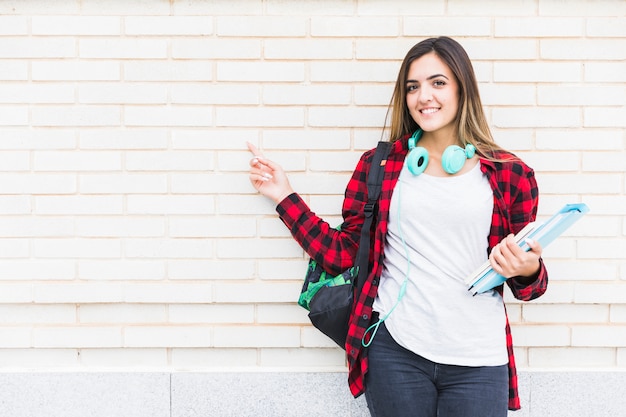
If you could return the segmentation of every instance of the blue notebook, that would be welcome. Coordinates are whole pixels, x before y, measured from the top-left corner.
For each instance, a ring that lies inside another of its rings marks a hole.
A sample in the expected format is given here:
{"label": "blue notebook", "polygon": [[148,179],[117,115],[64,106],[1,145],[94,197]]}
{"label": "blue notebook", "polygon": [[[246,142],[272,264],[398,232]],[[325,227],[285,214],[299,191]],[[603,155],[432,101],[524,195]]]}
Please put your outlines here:
{"label": "blue notebook", "polygon": [[[576,204],[567,204],[550,218],[544,222],[534,222],[530,223],[515,236],[516,241],[523,250],[531,250],[525,242],[526,239],[531,239],[540,243],[544,249],[567,229],[589,211],[588,205],[581,203]],[[506,278],[494,271],[491,266],[488,260],[466,279],[470,292],[474,295],[485,292],[505,282]]]}

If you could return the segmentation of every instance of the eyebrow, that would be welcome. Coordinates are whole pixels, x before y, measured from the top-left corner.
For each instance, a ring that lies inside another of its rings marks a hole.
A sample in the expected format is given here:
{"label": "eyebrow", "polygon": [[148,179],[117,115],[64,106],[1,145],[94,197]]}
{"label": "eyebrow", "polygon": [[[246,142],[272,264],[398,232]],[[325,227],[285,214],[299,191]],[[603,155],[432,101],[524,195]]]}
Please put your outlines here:
{"label": "eyebrow", "polygon": [[[450,79],[446,76],[442,74],[435,74],[428,77],[427,76],[427,80],[431,80],[440,77],[442,77],[448,80]],[[419,81],[410,79],[408,80],[406,80],[405,84],[412,83],[416,83]]]}

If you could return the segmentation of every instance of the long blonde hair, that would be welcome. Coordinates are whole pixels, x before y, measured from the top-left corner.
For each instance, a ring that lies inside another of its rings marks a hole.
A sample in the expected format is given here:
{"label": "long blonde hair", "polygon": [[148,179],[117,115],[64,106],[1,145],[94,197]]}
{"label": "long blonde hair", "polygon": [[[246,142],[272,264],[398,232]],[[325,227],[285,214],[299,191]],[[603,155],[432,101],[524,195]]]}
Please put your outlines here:
{"label": "long blonde hair", "polygon": [[473,144],[481,156],[489,156],[493,151],[502,149],[494,141],[483,110],[475,74],[470,60],[464,48],[456,41],[448,37],[438,37],[424,40],[412,47],[405,56],[400,68],[394,90],[387,112],[386,120],[391,114],[391,121],[389,129],[389,140],[393,142],[420,128],[410,114],[406,102],[406,80],[411,63],[425,54],[434,53],[448,66],[456,78],[459,86],[459,104],[456,120],[457,124],[456,128],[461,144]]}

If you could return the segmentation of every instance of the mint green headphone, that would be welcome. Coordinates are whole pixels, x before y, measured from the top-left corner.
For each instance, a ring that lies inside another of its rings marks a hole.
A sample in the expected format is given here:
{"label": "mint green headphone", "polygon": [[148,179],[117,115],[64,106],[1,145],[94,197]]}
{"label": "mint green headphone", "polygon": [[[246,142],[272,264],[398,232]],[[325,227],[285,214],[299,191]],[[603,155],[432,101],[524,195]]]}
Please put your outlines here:
{"label": "mint green headphone", "polygon": [[[463,167],[466,160],[472,158],[476,152],[476,148],[471,144],[467,144],[464,148],[454,145],[448,146],[444,151],[442,155],[442,166],[445,172],[452,174],[459,172]],[[418,129],[409,139],[408,143],[409,149],[409,153],[406,158],[405,162],[410,172],[416,176],[423,173],[427,166],[429,158],[426,148],[416,146],[423,133],[422,129]]]}

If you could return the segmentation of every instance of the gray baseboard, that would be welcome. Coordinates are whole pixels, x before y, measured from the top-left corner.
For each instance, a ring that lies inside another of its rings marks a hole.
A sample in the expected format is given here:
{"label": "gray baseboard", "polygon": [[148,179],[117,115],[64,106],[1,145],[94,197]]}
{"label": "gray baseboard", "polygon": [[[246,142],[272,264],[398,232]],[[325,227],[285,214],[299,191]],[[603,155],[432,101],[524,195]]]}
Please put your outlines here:
{"label": "gray baseboard", "polygon": [[[10,417],[242,417],[250,416],[261,417],[370,417],[363,397],[353,400],[347,388],[346,375],[342,373],[320,373],[260,372],[242,373],[182,372],[125,373],[115,372],[21,373],[0,373],[0,415]],[[626,417],[626,372],[602,372],[520,372],[520,387],[523,409],[509,414],[512,417]]]}

